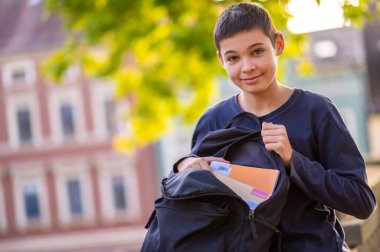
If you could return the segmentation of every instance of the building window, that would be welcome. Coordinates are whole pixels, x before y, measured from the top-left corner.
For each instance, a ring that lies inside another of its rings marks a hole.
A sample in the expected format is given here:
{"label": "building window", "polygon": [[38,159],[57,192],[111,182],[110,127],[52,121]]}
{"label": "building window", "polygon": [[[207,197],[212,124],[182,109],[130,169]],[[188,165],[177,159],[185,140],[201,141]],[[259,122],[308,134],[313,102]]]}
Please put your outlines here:
{"label": "building window", "polygon": [[71,179],[67,181],[67,189],[69,205],[71,215],[81,215],[83,214],[82,201],[80,183],[81,182],[77,179]]}
{"label": "building window", "polygon": [[22,145],[25,144],[30,144],[32,141],[32,128],[31,115],[29,109],[25,108],[23,108],[17,110],[17,116],[18,134],[19,140]]}
{"label": "building window", "polygon": [[115,102],[111,100],[105,100],[104,103],[105,117],[106,127],[108,135],[112,136],[116,134],[117,130],[116,120],[115,113]]}
{"label": "building window", "polygon": [[113,196],[114,206],[117,211],[124,211],[127,209],[126,190],[124,177],[121,175],[117,175],[112,177],[112,190]]}
{"label": "building window", "polygon": [[140,199],[137,181],[137,175],[132,157],[127,158],[123,156],[115,154],[111,154],[100,158],[97,164],[98,170],[98,180],[100,188],[99,192],[100,194],[102,216],[105,220],[113,222],[114,221],[119,221],[132,220],[137,218],[141,215],[140,206]]}
{"label": "building window", "polygon": [[71,85],[72,86],[62,87],[62,89],[56,87],[52,88],[49,98],[50,106],[50,122],[52,130],[52,140],[57,144],[74,141],[83,141],[87,138],[90,133],[86,131],[85,126],[85,117],[83,109],[82,97],[79,89],[75,86]]}
{"label": "building window", "polygon": [[26,61],[21,61],[11,62],[4,64],[2,71],[2,75],[3,83],[6,88],[20,88],[34,84],[36,80],[36,75],[34,63],[33,61],[25,60]]}
{"label": "building window", "polygon": [[60,113],[62,129],[62,133],[64,138],[67,139],[73,138],[75,134],[74,119],[73,111],[73,107],[69,104],[62,104],[60,108]]}
{"label": "building window", "polygon": [[73,159],[62,161],[57,161],[53,163],[53,170],[56,183],[56,190],[57,198],[59,198],[58,205],[58,214],[59,224],[63,226],[79,226],[93,222],[95,215],[93,198],[91,170],[86,160],[81,158],[77,159]]}
{"label": "building window", "polygon": [[12,181],[12,186],[14,202],[15,218],[15,228],[21,231],[29,228],[38,229],[50,227],[50,212],[49,199],[47,189],[45,167],[42,161],[32,161],[30,162],[16,162],[11,166],[10,173]]}
{"label": "building window", "polygon": [[39,109],[38,98],[36,93],[29,90],[28,91],[18,92],[11,92],[4,96],[5,104],[6,119],[7,125],[1,125],[0,127],[5,126],[7,127],[9,146],[13,149],[23,148],[24,146],[28,146],[28,147],[32,145],[37,146],[41,143],[41,137],[40,132],[41,120],[37,120],[40,118]]}
{"label": "building window", "polygon": [[26,80],[26,74],[24,69],[20,68],[19,69],[15,68],[17,69],[13,69],[11,77],[12,78],[12,82],[16,83],[25,82]]}
{"label": "building window", "polygon": [[128,110],[129,102],[126,100],[114,100],[114,90],[111,84],[99,83],[94,82],[92,86],[92,99],[94,126],[94,131],[96,138],[109,141],[108,140],[117,134],[125,133],[126,129],[126,124],[123,116],[126,110]]}
{"label": "building window", "polygon": [[28,184],[24,184],[23,189],[23,197],[25,209],[25,215],[28,220],[37,220],[39,219],[41,214],[37,187],[35,184],[29,183]]}

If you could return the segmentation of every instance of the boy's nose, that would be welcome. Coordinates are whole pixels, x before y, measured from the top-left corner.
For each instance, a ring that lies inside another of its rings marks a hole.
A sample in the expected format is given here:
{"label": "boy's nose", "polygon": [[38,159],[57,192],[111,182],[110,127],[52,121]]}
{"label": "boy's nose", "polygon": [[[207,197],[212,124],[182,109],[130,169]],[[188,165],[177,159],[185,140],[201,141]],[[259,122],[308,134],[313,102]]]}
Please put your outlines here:
{"label": "boy's nose", "polygon": [[241,63],[243,63],[241,71],[244,72],[249,72],[255,70],[256,68],[255,63],[250,60],[246,59],[248,60],[243,60],[243,62]]}

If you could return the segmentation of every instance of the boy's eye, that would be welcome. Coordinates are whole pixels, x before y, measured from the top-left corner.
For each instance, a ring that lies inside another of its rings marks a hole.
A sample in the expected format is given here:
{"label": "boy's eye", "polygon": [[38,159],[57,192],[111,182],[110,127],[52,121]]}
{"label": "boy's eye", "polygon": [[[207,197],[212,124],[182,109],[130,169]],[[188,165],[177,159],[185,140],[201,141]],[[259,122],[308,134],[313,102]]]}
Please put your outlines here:
{"label": "boy's eye", "polygon": [[260,49],[256,49],[252,51],[252,55],[259,55],[263,53],[265,51],[263,49],[259,48]]}
{"label": "boy's eye", "polygon": [[238,60],[238,57],[236,56],[229,56],[228,58],[227,56],[227,61],[230,62],[234,62]]}

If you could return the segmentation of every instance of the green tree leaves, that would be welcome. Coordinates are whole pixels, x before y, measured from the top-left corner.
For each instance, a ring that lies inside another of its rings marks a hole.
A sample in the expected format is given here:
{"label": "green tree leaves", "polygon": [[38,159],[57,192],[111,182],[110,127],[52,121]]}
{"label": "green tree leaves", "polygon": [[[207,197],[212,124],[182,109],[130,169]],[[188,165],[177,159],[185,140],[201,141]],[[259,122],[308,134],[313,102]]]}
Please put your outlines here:
{"label": "green tree leaves", "polygon": [[[80,63],[88,77],[103,78],[114,83],[116,92],[115,98],[129,101],[130,105],[125,117],[129,129],[127,134],[116,138],[115,142],[118,149],[128,149],[146,144],[154,140],[171,127],[174,118],[182,123],[194,122],[218,94],[215,83],[217,76],[225,72],[216,59],[216,50],[213,43],[213,29],[218,16],[226,6],[238,1],[227,0],[223,1],[202,0],[198,1],[182,0],[94,0],[90,1],[76,0],[46,0],[45,4],[48,11],[61,17],[67,33],[67,40],[61,49],[54,53],[45,65],[46,72],[55,82],[59,82],[68,67],[75,63]],[[288,41],[286,51],[291,55],[296,55],[302,52],[302,37],[286,33],[286,22],[290,16],[286,11],[286,5],[289,0],[264,0],[259,1],[271,14],[277,29],[284,33]],[[365,4],[360,0],[360,7],[345,6],[345,13],[355,20],[356,16],[362,16]]]}

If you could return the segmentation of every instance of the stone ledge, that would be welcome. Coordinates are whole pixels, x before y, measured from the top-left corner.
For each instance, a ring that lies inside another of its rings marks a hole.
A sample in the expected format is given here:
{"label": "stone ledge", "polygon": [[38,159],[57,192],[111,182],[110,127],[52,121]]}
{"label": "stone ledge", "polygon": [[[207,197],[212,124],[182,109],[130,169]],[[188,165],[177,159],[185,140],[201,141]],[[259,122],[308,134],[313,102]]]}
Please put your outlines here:
{"label": "stone ledge", "polygon": [[[366,243],[366,242],[371,236],[379,226],[380,222],[379,218],[380,214],[377,205],[375,209],[368,219],[362,220],[355,218],[351,216],[340,213],[338,216],[342,223],[346,236],[346,242],[348,246],[352,248],[357,247]],[[371,165],[367,167],[368,183],[371,187],[375,195],[378,202],[380,201],[380,165]]]}
{"label": "stone ledge", "polygon": [[368,219],[364,220],[360,220],[355,218],[351,220],[343,221],[342,222],[343,227],[346,235],[346,242],[349,247],[355,247],[364,244],[369,238],[376,229],[378,225],[379,222],[378,217],[378,213],[377,206],[374,212]]}

